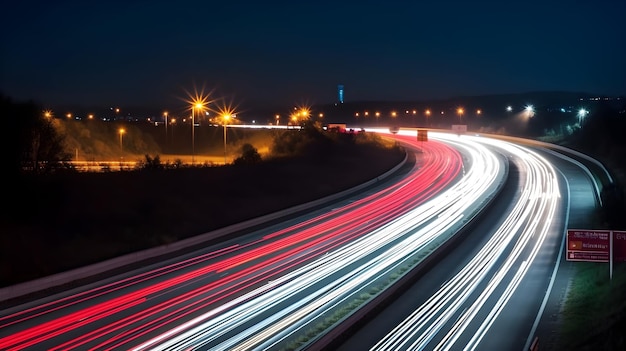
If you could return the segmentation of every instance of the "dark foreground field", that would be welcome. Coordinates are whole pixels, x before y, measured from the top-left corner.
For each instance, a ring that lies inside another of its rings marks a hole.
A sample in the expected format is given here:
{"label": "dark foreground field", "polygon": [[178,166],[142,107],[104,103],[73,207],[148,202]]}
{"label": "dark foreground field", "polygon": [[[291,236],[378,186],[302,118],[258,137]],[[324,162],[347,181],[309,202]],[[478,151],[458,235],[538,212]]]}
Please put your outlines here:
{"label": "dark foreground field", "polygon": [[338,147],[328,153],[304,157],[276,159],[259,164],[221,167],[199,167],[170,170],[143,170],[100,173],[75,173],[22,178],[9,198],[0,223],[0,286],[6,286],[77,267],[141,249],[172,242],[320,198],[363,183],[389,170],[403,159],[404,153],[400,148],[366,144]]}

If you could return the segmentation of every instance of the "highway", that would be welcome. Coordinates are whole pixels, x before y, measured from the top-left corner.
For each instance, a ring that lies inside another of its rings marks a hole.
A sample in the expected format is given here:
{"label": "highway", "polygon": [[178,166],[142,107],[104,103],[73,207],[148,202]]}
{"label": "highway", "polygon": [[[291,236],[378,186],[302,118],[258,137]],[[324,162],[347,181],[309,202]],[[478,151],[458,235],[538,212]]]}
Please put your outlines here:
{"label": "highway", "polygon": [[[594,204],[593,186],[578,168],[576,177],[567,177],[551,165],[556,162],[562,168],[572,168],[576,162],[537,147],[533,148],[487,138],[463,136],[497,148],[512,161],[510,179],[503,190],[502,195],[493,205],[494,210],[468,233],[462,244],[443,258],[434,269],[430,270],[380,313],[334,348],[341,350],[528,350],[535,340],[539,321],[546,319],[543,315],[559,265],[564,261],[561,255],[563,251],[564,232],[568,225],[570,182],[583,183],[584,194],[577,194],[578,205],[588,211]],[[549,339],[544,331],[542,342]],[[555,305],[547,307],[555,311]]]}
{"label": "highway", "polygon": [[[433,132],[429,143],[417,142],[414,133],[393,135],[415,155],[393,182],[318,209],[306,215],[288,219],[235,240],[69,292],[0,312],[0,350],[130,349],[135,350],[223,350],[324,348],[317,340],[333,333],[341,321],[384,294],[387,288],[432,255],[464,229],[462,245],[444,258],[401,298],[341,345],[341,349],[408,349],[514,349],[525,345],[534,328],[560,247],[566,209],[561,194],[567,191],[558,180],[561,176],[541,154],[506,141]],[[487,205],[493,212],[478,224],[469,221]]]}
{"label": "highway", "polygon": [[[430,143],[421,146],[419,156],[405,176],[392,185],[320,210],[306,217],[291,219],[280,226],[273,226],[247,236],[185,257],[107,280],[97,284],[3,311],[0,317],[0,350],[130,349],[247,348],[252,341],[258,345],[269,343],[290,343],[308,326],[319,321],[325,313],[331,313],[365,289],[377,285],[421,250],[428,250],[445,238],[437,237],[443,228],[455,225],[445,214],[457,213],[451,220],[460,221],[459,206],[466,209],[494,183],[501,163],[493,155],[476,151],[472,163],[481,163],[494,168],[493,176],[482,180],[460,176],[464,168],[460,153],[445,143]],[[450,195],[463,196],[458,187],[484,183],[461,205],[450,206]],[[429,228],[431,236],[417,240],[412,236],[417,228]],[[320,305],[325,310],[314,317],[310,309],[321,310]],[[447,189],[446,197],[435,196]],[[440,220],[431,220],[438,213]]]}

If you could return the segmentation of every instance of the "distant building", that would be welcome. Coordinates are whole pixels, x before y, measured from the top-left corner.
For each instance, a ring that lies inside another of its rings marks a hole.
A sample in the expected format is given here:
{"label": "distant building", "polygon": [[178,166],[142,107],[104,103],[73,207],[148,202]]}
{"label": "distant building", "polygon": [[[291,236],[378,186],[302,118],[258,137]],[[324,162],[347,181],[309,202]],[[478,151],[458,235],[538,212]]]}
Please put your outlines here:
{"label": "distant building", "polygon": [[344,103],[344,85],[340,84],[337,86],[338,92],[338,102],[342,104]]}

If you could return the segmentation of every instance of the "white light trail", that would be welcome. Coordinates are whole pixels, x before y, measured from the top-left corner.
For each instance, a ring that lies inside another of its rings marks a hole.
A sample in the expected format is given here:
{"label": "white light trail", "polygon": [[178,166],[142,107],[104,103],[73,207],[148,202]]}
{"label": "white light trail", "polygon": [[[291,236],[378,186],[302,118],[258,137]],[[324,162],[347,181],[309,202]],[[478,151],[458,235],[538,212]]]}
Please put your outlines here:
{"label": "white light trail", "polygon": [[380,281],[403,266],[408,266],[419,252],[428,252],[443,242],[465,224],[466,218],[470,218],[479,210],[483,199],[494,194],[505,173],[503,160],[483,145],[471,139],[439,134],[438,138],[463,150],[470,159],[470,166],[463,177],[444,192],[380,228],[340,248],[273,281],[271,286],[260,287],[213,310],[207,312],[184,324],[138,346],[135,350],[182,350],[194,348],[209,348],[213,350],[235,350],[268,349],[277,347],[302,334],[325,315],[331,313],[374,286],[380,285]]}
{"label": "white light trail", "polygon": [[[436,293],[372,348],[372,350],[421,350],[425,349],[444,350],[459,349],[456,343],[464,332],[472,333],[471,341],[464,346],[464,350],[475,350],[478,345],[518,287],[537,255],[548,234],[556,211],[559,196],[556,172],[547,160],[523,147],[493,139],[467,137],[496,147],[519,158],[526,175],[519,199],[500,227],[468,264]],[[468,330],[479,312],[488,307],[488,312],[476,330]],[[494,305],[488,305],[488,300],[494,296],[496,289],[503,289]],[[441,331],[445,335],[436,345],[430,345]],[[487,280],[487,284],[477,296],[473,294]],[[444,331],[450,320],[456,316],[456,321]],[[515,265],[520,265],[511,278],[509,273],[515,270]]]}

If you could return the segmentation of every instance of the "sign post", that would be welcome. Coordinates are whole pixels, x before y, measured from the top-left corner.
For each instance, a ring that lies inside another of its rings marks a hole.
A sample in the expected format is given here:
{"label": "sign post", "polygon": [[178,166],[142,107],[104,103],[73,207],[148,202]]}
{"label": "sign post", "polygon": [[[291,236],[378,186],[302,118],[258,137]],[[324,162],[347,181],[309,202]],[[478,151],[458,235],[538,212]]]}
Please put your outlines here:
{"label": "sign post", "polygon": [[626,231],[600,230],[567,229],[567,245],[566,260],[571,261],[602,262],[609,262],[609,267],[610,277],[612,280],[613,270],[613,262],[626,262]]}
{"label": "sign post", "polygon": [[610,258],[610,242],[611,232],[608,230],[593,230],[571,229],[567,231],[567,251],[566,260],[571,261],[604,262],[609,262]]}
{"label": "sign post", "polygon": [[615,262],[626,262],[626,231],[613,231],[613,240],[612,244],[613,252],[613,258]]}
{"label": "sign post", "polygon": [[418,129],[417,132],[417,141],[428,141],[428,130],[424,129]]}

